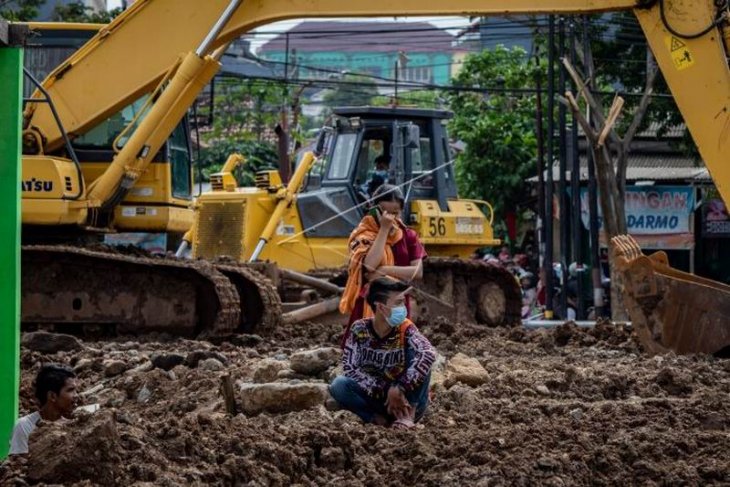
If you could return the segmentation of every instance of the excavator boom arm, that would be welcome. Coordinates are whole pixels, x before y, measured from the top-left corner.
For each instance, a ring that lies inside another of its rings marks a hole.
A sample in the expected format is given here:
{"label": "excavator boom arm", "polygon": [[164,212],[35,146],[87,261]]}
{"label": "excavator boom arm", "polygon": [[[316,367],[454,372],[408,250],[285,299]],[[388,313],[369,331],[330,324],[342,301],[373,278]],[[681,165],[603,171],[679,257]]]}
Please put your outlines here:
{"label": "excavator boom arm", "polygon": [[[708,168],[724,200],[730,203],[730,165],[725,163],[730,150],[730,72],[727,61],[729,38],[724,40],[721,29],[713,26],[719,10],[713,0],[682,1],[678,0],[516,0],[506,3],[502,0],[459,0],[448,2],[437,0],[350,0],[267,0],[243,2],[220,33],[210,44],[211,50],[261,25],[288,18],[452,15],[476,14],[485,15],[543,13],[565,14],[588,13],[634,9],[660,67]],[[43,83],[54,101],[66,130],[71,134],[82,134],[118,110],[152,90],[181,53],[193,51],[230,4],[229,0],[138,0],[49,76]],[[46,104],[29,104],[25,115],[27,127],[39,131],[45,139],[45,153],[60,147],[63,139]]]}

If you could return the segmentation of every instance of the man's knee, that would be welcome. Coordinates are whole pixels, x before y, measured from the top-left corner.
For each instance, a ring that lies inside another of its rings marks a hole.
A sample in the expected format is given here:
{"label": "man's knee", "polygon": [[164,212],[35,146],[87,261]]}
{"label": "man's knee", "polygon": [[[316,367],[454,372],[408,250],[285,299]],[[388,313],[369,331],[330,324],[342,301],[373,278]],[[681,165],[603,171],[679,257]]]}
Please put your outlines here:
{"label": "man's knee", "polygon": [[334,399],[340,402],[352,393],[353,387],[355,381],[347,377],[340,375],[335,378],[330,385],[329,388],[330,393]]}

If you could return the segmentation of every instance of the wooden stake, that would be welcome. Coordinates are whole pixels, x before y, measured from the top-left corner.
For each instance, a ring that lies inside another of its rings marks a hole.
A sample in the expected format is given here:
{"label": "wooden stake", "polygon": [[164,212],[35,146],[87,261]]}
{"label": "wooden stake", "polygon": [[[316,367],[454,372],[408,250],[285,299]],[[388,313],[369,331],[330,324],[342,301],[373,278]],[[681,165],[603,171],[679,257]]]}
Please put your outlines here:
{"label": "wooden stake", "polygon": [[229,374],[226,374],[221,377],[220,391],[224,399],[225,409],[229,415],[235,416],[238,412],[235,397],[233,381]]}

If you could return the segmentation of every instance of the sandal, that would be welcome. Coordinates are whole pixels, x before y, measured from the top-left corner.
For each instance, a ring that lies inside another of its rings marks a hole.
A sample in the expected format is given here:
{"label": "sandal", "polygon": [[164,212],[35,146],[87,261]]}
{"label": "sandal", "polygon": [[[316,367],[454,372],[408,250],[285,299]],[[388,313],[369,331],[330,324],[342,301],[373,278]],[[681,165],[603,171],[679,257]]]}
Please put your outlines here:
{"label": "sandal", "polygon": [[397,419],[392,423],[391,427],[394,429],[410,429],[414,427],[415,427],[415,425],[414,421],[410,419],[405,418],[403,419]]}

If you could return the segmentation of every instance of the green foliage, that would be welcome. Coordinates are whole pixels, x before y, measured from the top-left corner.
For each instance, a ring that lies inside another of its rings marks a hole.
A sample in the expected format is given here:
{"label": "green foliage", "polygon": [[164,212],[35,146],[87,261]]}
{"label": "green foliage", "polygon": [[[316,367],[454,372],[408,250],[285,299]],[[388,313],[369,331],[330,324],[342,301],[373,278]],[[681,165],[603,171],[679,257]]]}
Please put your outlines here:
{"label": "green foliage", "polygon": [[[592,36],[592,48],[598,75],[600,82],[618,87],[619,91],[640,95],[644,91],[647,74],[646,60],[648,47],[646,38],[635,16],[630,12],[611,14],[612,21],[618,25],[616,32],[610,35]],[[672,97],[653,97],[639,130],[642,131],[654,123],[658,124],[657,136],[662,137],[670,128],[683,124],[683,118]],[[631,121],[633,112],[640,101],[640,96],[627,96],[624,115],[620,121],[619,130],[621,133]],[[679,148],[689,155],[697,155],[697,149],[687,129]],[[654,85],[654,93],[671,93],[660,70]],[[611,100],[604,100],[604,106],[610,106]]]}
{"label": "green foliage", "polygon": [[217,141],[201,151],[201,157],[200,161],[204,178],[207,182],[211,173],[218,172],[231,153],[241,153],[245,158],[245,163],[237,169],[235,175],[240,185],[249,186],[253,185],[255,172],[264,169],[277,167],[278,161],[276,149],[271,143],[239,138],[227,138]]}
{"label": "green foliage", "polygon": [[[92,8],[84,5],[83,2],[78,1],[66,5],[60,4],[56,5],[52,17],[53,21],[64,22],[93,23],[108,23],[123,11],[120,7],[109,11],[95,12]],[[4,18],[11,21],[31,21],[36,19],[39,13],[39,7],[46,3],[47,0],[16,0],[8,2],[0,2],[0,17]]]}
{"label": "green foliage", "polygon": [[283,83],[272,81],[234,79],[216,83],[216,94],[214,102],[214,121],[211,132],[206,136],[208,140],[215,140],[230,136],[241,138],[245,140],[261,140],[267,128],[273,128],[280,118],[280,110],[286,95]]}
{"label": "green foliage", "polygon": [[[464,142],[467,148],[457,156],[456,169],[457,181],[461,197],[484,199],[492,203],[497,215],[503,215],[505,211],[514,210],[516,202],[523,200],[529,189],[524,180],[535,172],[537,153],[537,139],[535,131],[535,95],[518,92],[495,92],[486,94],[466,91],[460,92],[455,91],[447,94],[451,109],[455,114],[449,127],[452,136]],[[499,45],[496,49],[469,55],[465,60],[463,68],[453,80],[453,86],[471,88],[500,86],[507,90],[518,90],[533,87],[535,82],[535,67],[521,48],[507,49]]]}
{"label": "green foliage", "polygon": [[54,8],[53,17],[53,21],[66,22],[89,23],[108,23],[123,11],[120,7],[109,11],[96,12],[92,7],[87,6],[82,2],[78,1],[65,5],[59,4]]}
{"label": "green foliage", "polygon": [[[439,92],[430,90],[425,90],[421,91],[411,91],[399,93],[398,100],[398,106],[412,106],[422,108],[440,108],[444,106],[445,101]],[[370,103],[374,106],[389,106],[393,104],[394,100],[393,96],[380,96],[373,97]]]}
{"label": "green foliage", "polygon": [[323,101],[326,106],[330,108],[341,106],[360,106],[369,105],[374,97],[378,95],[377,87],[372,78],[347,74],[342,78],[342,84],[340,84],[325,95]]}
{"label": "green foliage", "polygon": [[[281,83],[256,80],[235,80],[219,81],[216,85],[216,95],[214,101],[214,116],[211,130],[202,136],[207,147],[202,148],[200,160],[204,179],[208,180],[210,174],[219,171],[231,153],[238,152],[246,158],[246,163],[236,171],[237,181],[243,185],[253,185],[255,171],[279,165],[276,145],[266,137],[280,119],[280,108],[286,94]],[[207,115],[203,109],[200,116]]]}
{"label": "green foliage", "polygon": [[0,17],[10,21],[16,21],[21,22],[34,20],[38,15],[39,12],[38,7],[44,4],[46,0],[18,0],[10,2],[0,2]]}

